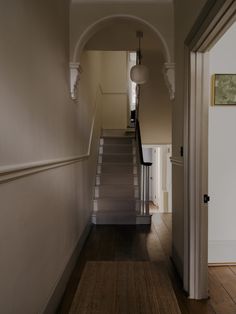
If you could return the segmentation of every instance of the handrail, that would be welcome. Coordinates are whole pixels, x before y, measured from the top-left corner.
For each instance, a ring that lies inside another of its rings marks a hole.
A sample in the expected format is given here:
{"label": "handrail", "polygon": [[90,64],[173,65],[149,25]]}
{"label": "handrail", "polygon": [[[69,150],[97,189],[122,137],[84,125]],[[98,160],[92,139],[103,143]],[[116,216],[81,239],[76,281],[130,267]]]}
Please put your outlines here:
{"label": "handrail", "polygon": [[60,167],[79,162],[85,160],[89,158],[91,153],[91,148],[93,137],[94,131],[94,127],[97,114],[97,101],[98,93],[101,92],[100,85],[97,91],[94,111],[93,118],[91,124],[90,132],[87,150],[85,154],[77,155],[74,156],[49,160],[30,162],[29,163],[7,166],[0,166],[0,184],[4,183],[24,177],[30,175],[38,173],[44,171]]}
{"label": "handrail", "polygon": [[136,119],[136,129],[135,136],[136,134],[136,139],[138,146],[140,161],[141,165],[146,166],[150,166],[153,164],[150,162],[145,162],[143,158],[143,154],[142,145],[141,136],[140,127],[138,119]]}

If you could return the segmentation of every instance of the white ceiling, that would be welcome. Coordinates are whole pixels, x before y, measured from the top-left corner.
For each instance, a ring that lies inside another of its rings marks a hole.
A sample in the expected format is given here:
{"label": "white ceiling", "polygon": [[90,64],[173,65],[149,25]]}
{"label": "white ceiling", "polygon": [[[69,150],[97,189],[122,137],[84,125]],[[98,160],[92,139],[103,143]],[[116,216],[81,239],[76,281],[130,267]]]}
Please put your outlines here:
{"label": "white ceiling", "polygon": [[174,0],[72,0],[73,3],[84,3],[82,4],[89,3],[98,3],[96,4],[105,3],[107,4],[112,3],[143,3],[141,4],[150,3],[154,3],[152,4],[159,3],[170,3]]}

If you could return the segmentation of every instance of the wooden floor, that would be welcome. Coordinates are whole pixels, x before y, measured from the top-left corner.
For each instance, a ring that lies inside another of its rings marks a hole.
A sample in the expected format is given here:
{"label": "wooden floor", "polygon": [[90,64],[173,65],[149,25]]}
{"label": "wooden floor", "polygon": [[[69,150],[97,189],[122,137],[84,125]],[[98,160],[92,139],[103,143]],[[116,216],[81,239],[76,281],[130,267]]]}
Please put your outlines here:
{"label": "wooden floor", "polygon": [[87,262],[84,270],[70,310],[70,314],[95,314],[99,313],[104,314],[142,314],[146,313],[153,314],[181,314],[176,297],[171,284],[165,265],[156,262],[142,261],[115,261],[97,262]]}
{"label": "wooden floor", "polygon": [[150,227],[144,226],[94,226],[82,251],[76,266],[69,282],[60,306],[57,313],[64,314],[69,313],[74,296],[83,271],[87,261],[152,261],[165,264],[182,314],[203,314],[207,313],[214,314],[236,314],[236,267],[209,267],[209,280],[210,298],[207,300],[199,301],[189,300],[182,291],[181,283],[170,260],[171,250],[171,214],[166,214],[154,213],[152,219],[152,224]]}

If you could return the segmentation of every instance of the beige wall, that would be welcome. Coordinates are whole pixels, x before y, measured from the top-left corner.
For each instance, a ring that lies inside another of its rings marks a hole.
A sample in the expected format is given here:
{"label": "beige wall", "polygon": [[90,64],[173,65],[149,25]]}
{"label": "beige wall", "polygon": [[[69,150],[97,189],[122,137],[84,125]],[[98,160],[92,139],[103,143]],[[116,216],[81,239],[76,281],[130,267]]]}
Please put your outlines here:
{"label": "beige wall", "polygon": [[127,127],[127,94],[104,94],[102,98],[102,125],[103,129],[126,129]]}
{"label": "beige wall", "polygon": [[[169,93],[164,81],[163,68],[164,58],[160,52],[153,50],[143,50],[143,63],[147,65],[150,71],[149,81],[141,87],[140,120],[142,139],[143,144],[167,144],[171,143],[171,118],[172,104],[169,98]],[[99,52],[93,51],[86,51],[87,55],[99,54],[100,58],[101,70],[100,84],[102,93],[102,127],[105,129],[123,129],[127,127],[127,116],[128,86],[127,79],[128,75],[127,70],[127,52],[121,51],[103,51]],[[82,77],[86,74],[87,70],[82,64],[83,70]],[[97,72],[95,67],[94,72],[95,77]],[[86,86],[88,91],[90,86]]]}
{"label": "beige wall", "polygon": [[173,179],[173,258],[180,275],[183,276],[184,245],[184,211],[183,213],[184,205],[184,178],[183,157],[180,156],[180,147],[183,146],[183,138],[184,114],[183,109],[185,90],[184,81],[185,83],[184,71],[185,73],[184,65],[187,60],[184,60],[184,42],[204,4],[205,4],[206,0],[175,0],[174,4],[175,16],[175,43],[176,83],[176,91],[172,114],[172,121],[173,125],[172,132],[172,149],[173,159],[177,161],[173,163],[172,173]]}
{"label": "beige wall", "polygon": [[[17,167],[30,162],[50,160],[73,156],[84,152],[89,134],[91,118],[90,114],[93,110],[95,101],[96,85],[95,81],[90,84],[92,92],[88,96],[85,92],[79,104],[70,101],[69,92],[68,50],[69,2],[62,0],[42,1],[21,0],[0,3],[0,61],[1,65],[0,78],[0,157],[1,171],[13,166]],[[9,182],[0,184],[1,209],[0,214],[0,246],[1,250],[0,267],[1,278],[0,283],[0,312],[6,314],[11,313],[42,313],[56,286],[90,217],[92,182],[97,150],[95,136],[92,147],[93,156],[87,161],[38,173]],[[95,131],[99,132],[99,123],[95,123]],[[89,76],[88,81],[96,78]]]}
{"label": "beige wall", "polygon": [[[163,69],[165,61],[160,41],[150,28],[144,26],[138,22],[122,20],[104,28],[98,32],[87,42],[86,47],[93,50],[99,49],[103,50],[108,49],[112,50],[119,49],[134,51],[137,49],[137,44],[136,29],[142,30],[144,34],[142,41],[142,48],[143,56],[142,63],[146,65],[150,71],[150,78],[148,82],[141,87],[140,124],[141,125],[142,139],[143,144],[166,144],[171,143],[171,115],[172,105],[167,87],[164,80]],[[110,84],[101,88],[108,91],[111,95],[105,95],[103,105],[106,110],[104,110],[104,118],[106,122],[105,126],[108,128],[117,127],[118,117],[123,117],[123,121],[119,126],[126,127],[127,123],[124,119],[126,115],[125,108],[126,107],[124,95],[120,94],[123,91],[127,90],[127,66],[125,62],[124,52],[105,52],[104,50],[103,54],[105,62],[103,68],[103,75],[107,78],[105,83]],[[123,104],[123,114],[120,110],[118,115],[113,113],[116,112],[118,103]],[[117,90],[117,94],[113,102],[111,93]],[[121,55],[124,61],[117,59]],[[118,86],[122,81],[123,87]]]}
{"label": "beige wall", "polygon": [[80,76],[78,91],[78,100],[76,103],[77,121],[79,132],[80,137],[80,141],[79,145],[81,149],[79,150],[84,152],[87,148],[87,144],[89,140],[89,133],[90,127],[96,106],[97,104],[97,111],[98,117],[100,117],[101,107],[100,108],[101,98],[101,91],[100,87],[102,68],[101,70],[102,54],[98,51],[92,51],[94,52],[85,51],[81,57],[81,62],[82,72]]}
{"label": "beige wall", "polygon": [[124,51],[102,51],[102,64],[101,87],[103,95],[102,100],[102,127],[105,129],[123,129],[127,127],[127,104],[128,94],[127,71],[127,53]]}
{"label": "beige wall", "polygon": [[161,53],[156,51],[146,50],[148,51],[143,50],[143,63],[148,67],[149,71],[149,79],[147,83],[141,86],[140,109],[140,122],[142,141],[143,144],[167,144],[171,143],[171,118],[172,104],[169,98],[169,93],[164,81],[163,70],[164,59]]}
{"label": "beige wall", "polygon": [[[99,101],[101,104],[98,111],[101,116],[101,127],[104,129],[123,129],[127,127],[127,53],[123,51],[89,51],[85,50],[81,57],[81,65],[83,70],[81,76],[78,93],[80,95],[80,99],[78,102],[78,116],[80,132],[88,128],[93,113],[90,109],[94,110],[87,104],[96,102],[94,98],[99,97]],[[85,138],[85,146],[88,139]],[[87,119],[83,120],[86,115]]]}
{"label": "beige wall", "polygon": [[102,54],[102,75],[101,86],[104,94],[105,93],[127,93],[127,53],[124,51],[103,51]]}

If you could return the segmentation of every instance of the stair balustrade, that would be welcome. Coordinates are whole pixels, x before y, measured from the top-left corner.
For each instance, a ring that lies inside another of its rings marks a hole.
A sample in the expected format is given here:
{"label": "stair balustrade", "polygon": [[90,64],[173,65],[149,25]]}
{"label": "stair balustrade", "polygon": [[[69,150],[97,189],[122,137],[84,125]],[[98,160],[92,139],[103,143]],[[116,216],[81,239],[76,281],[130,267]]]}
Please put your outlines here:
{"label": "stair balustrade", "polygon": [[140,211],[141,215],[149,215],[149,178],[150,168],[152,164],[151,162],[145,162],[143,157],[143,153],[140,128],[139,120],[137,118],[136,120],[136,124],[135,135],[136,139],[137,161],[138,176],[140,189],[139,194],[140,192]]}

